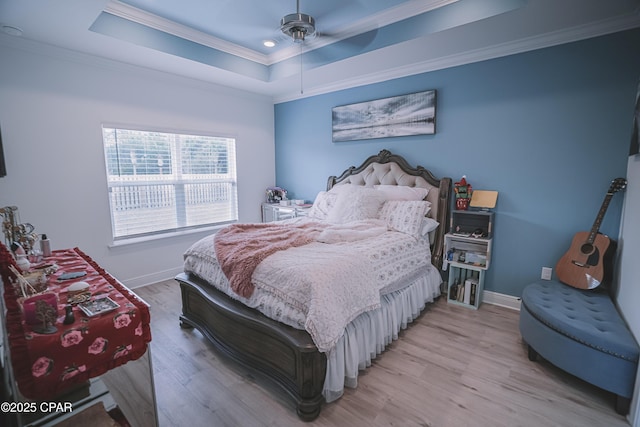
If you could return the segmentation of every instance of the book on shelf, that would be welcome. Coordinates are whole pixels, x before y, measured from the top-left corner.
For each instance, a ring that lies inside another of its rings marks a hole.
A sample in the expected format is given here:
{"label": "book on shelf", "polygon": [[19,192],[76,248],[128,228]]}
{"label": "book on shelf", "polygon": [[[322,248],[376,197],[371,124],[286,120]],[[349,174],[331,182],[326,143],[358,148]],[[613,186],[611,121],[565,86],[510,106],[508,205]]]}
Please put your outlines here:
{"label": "book on shelf", "polygon": [[464,294],[465,284],[461,283],[458,286],[457,295],[456,300],[459,302],[463,302],[464,296]]}
{"label": "book on shelf", "polygon": [[457,281],[450,287],[449,291],[449,295],[448,296],[450,300],[455,300],[457,297],[457,293],[458,283]]}
{"label": "book on shelf", "polygon": [[463,302],[466,304],[472,304],[471,301],[471,294],[473,289],[478,283],[477,279],[473,278],[470,278],[465,280],[465,287],[464,298]]}
{"label": "book on shelf", "polygon": [[471,305],[475,305],[476,304],[477,290],[477,283],[472,283],[471,290],[470,299],[470,303]]}
{"label": "book on shelf", "polygon": [[465,281],[464,290],[463,303],[468,304],[470,304],[470,299],[472,282],[470,278]]}

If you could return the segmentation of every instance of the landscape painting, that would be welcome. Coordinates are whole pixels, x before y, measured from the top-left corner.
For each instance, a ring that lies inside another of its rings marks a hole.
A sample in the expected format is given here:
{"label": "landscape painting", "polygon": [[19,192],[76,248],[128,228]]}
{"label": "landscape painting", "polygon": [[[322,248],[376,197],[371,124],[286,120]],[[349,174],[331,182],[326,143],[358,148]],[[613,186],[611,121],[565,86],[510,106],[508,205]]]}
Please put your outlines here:
{"label": "landscape painting", "polygon": [[337,107],[332,108],[332,118],[333,142],[341,142],[368,139],[430,134],[435,134],[436,90],[420,92]]}

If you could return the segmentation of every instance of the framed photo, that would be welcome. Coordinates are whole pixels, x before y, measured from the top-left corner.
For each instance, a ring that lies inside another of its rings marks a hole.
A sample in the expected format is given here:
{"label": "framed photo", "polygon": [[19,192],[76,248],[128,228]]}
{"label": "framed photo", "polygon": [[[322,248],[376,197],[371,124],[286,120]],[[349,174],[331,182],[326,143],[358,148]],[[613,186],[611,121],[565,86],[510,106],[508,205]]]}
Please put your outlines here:
{"label": "framed photo", "polygon": [[359,103],[334,107],[332,111],[332,141],[337,142],[415,135],[435,134],[436,102],[436,90],[427,91],[397,96]]}
{"label": "framed photo", "polygon": [[106,295],[97,297],[93,300],[85,302],[79,304],[80,309],[88,316],[91,317],[99,315],[114,310],[120,306],[117,303],[107,296]]}

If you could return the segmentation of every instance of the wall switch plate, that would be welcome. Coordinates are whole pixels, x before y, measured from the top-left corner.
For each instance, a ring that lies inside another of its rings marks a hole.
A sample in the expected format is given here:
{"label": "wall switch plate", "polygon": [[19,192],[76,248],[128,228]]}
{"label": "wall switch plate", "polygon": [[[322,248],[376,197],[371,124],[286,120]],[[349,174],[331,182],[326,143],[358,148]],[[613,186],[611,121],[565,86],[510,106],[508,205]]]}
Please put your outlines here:
{"label": "wall switch plate", "polygon": [[548,267],[542,267],[541,278],[541,279],[546,280],[551,280],[552,276],[552,268]]}

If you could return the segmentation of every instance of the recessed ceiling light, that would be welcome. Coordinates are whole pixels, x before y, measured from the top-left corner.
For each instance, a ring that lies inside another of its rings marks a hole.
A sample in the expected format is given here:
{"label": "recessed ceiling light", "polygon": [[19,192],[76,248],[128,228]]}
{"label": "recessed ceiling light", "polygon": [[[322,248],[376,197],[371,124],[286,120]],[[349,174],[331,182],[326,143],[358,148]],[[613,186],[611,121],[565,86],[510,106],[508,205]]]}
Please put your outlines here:
{"label": "recessed ceiling light", "polygon": [[263,43],[263,45],[270,48],[275,46],[276,45],[275,41],[271,40],[265,40]]}
{"label": "recessed ceiling light", "polygon": [[20,28],[8,25],[2,25],[1,30],[5,33],[9,35],[16,36],[20,36],[24,33],[23,32]]}

